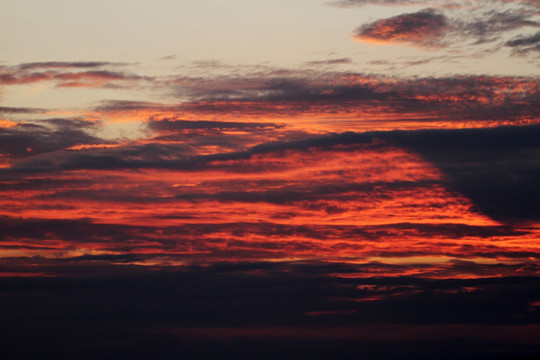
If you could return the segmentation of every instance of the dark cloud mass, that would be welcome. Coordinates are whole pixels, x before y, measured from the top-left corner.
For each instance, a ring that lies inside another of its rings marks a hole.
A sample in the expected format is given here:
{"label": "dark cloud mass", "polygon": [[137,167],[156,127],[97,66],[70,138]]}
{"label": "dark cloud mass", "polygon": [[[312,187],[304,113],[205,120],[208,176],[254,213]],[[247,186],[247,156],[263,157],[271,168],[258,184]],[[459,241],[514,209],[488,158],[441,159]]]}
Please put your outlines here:
{"label": "dark cloud mass", "polygon": [[[354,359],[360,353],[367,359],[431,359],[435,356],[441,359],[470,358],[472,350],[475,358],[484,359],[501,352],[513,358],[534,353],[534,335],[538,330],[538,311],[530,311],[529,296],[538,296],[538,278],[455,279],[427,280],[412,276],[380,278],[330,277],[325,274],[357,274],[369,270],[370,266],[315,263],[249,263],[221,264],[206,267],[192,266],[179,271],[143,274],[19,279],[1,278],[0,307],[3,320],[2,337],[5,341],[2,352],[7,358],[72,358],[74,353],[81,359],[107,358],[122,359],[147,357],[177,358],[180,353],[185,358],[218,358],[227,353],[241,359],[259,358],[272,359],[286,354],[301,359],[311,359],[320,356],[342,359]],[[22,338],[33,347],[21,347],[18,341]]]}
{"label": "dark cloud mass", "polygon": [[385,42],[392,43],[392,42],[412,44],[422,46],[436,46],[441,44],[440,40],[447,25],[446,16],[436,13],[433,10],[429,9],[414,13],[404,14],[390,18],[376,21],[372,23],[364,25],[357,29],[354,37],[361,41],[371,41],[385,43]]}
{"label": "dark cloud mass", "polygon": [[215,129],[238,130],[252,130],[268,128],[276,128],[280,126],[270,123],[260,123],[248,122],[244,123],[240,122],[212,121],[207,121],[201,120],[197,121],[179,120],[170,120],[166,119],[161,121],[150,120],[148,124],[150,129],[159,132],[172,132],[185,130],[202,129]]}
{"label": "dark cloud mass", "polygon": [[412,132],[404,136],[396,133],[388,135],[402,145],[414,149],[443,170],[447,175],[451,185],[471,198],[480,209],[493,218],[501,221],[540,220],[540,206],[528,199],[540,197],[540,173],[537,164],[540,147],[538,141],[540,134],[540,126],[527,127],[442,131],[424,131]]}
{"label": "dark cloud mass", "polygon": [[108,142],[89,134],[87,130],[91,130],[97,125],[83,120],[69,119],[49,119],[34,123],[21,123],[14,127],[8,128],[0,128],[0,153],[17,158],[22,157],[30,157],[39,154],[61,150],[64,150],[71,146],[79,144],[99,144]]}
{"label": "dark cloud mass", "polygon": [[535,34],[530,36],[523,36],[515,38],[510,40],[505,43],[506,46],[512,48],[516,53],[521,54],[525,54],[531,52],[536,52],[540,51],[540,31]]}
{"label": "dark cloud mass", "polygon": [[365,119],[372,112],[391,114],[395,120],[414,117],[435,122],[446,120],[465,122],[470,120],[507,121],[518,121],[538,118],[538,79],[529,77],[465,76],[410,78],[395,79],[358,73],[335,73],[325,74],[309,73],[282,77],[257,75],[248,81],[234,77],[219,79],[219,83],[214,92],[201,96],[199,79],[183,79],[179,97],[192,92],[193,101],[175,105],[161,105],[152,103],[108,102],[95,110],[108,112],[142,110],[172,112],[179,114],[190,113],[220,115],[287,117],[303,114],[334,116],[351,116],[358,114]]}

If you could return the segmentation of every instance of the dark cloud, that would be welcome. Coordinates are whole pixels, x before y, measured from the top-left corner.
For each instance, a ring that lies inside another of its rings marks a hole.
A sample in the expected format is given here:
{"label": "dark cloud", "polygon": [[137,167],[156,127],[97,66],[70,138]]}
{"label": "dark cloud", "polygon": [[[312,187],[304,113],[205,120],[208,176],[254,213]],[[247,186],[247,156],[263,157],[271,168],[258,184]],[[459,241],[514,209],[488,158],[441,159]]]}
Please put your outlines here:
{"label": "dark cloud", "polygon": [[450,45],[466,38],[472,38],[476,45],[493,41],[498,39],[505,33],[527,27],[539,27],[540,23],[529,10],[523,9],[500,11],[493,10],[484,12],[479,17],[471,18],[466,17],[454,18],[452,11],[447,11],[448,15],[437,13],[430,8],[416,13],[408,13],[366,24],[358,28],[354,36],[357,40],[385,43],[405,43],[422,46],[433,46]]}
{"label": "dark cloud", "polygon": [[166,55],[168,56],[163,56],[158,59],[160,60],[175,60],[177,59],[176,55]]}
{"label": "dark cloud", "polygon": [[[7,172],[31,172],[86,169],[165,169],[191,171],[197,171],[214,167],[234,171],[235,166],[226,164],[215,164],[219,162],[250,159],[254,154],[265,154],[287,150],[306,151],[313,147],[327,148],[341,144],[368,143],[372,140],[370,136],[364,136],[352,133],[325,136],[290,142],[280,142],[268,143],[255,146],[245,151],[212,154],[208,155],[184,156],[181,145],[151,144],[137,145],[111,149],[98,149],[93,151],[79,152],[66,152],[19,162],[9,169],[1,169]],[[6,138],[11,138],[11,143],[18,146],[17,149],[21,149],[17,136],[10,136],[6,133]],[[68,144],[79,143],[75,138],[68,138]],[[67,137],[60,136],[61,140]],[[246,169],[237,169],[241,172]],[[82,135],[83,138],[88,135]]]}
{"label": "dark cloud", "polygon": [[[442,121],[460,122],[475,121],[501,121],[508,123],[538,119],[540,112],[536,106],[538,99],[538,79],[531,77],[467,76],[410,78],[390,78],[359,73],[336,72],[324,73],[307,70],[296,74],[288,73],[284,76],[276,76],[273,72],[252,74],[241,78],[227,77],[216,79],[216,83],[207,79],[201,82],[199,78],[184,78],[170,82],[175,96],[185,99],[179,103],[165,104],[133,101],[106,101],[93,109],[97,112],[112,116],[127,112],[147,119],[208,118],[212,121],[220,116],[227,120],[234,116],[243,118],[250,117],[246,122],[253,122],[256,117],[287,118],[291,116],[304,116],[311,113],[327,117],[343,116],[349,118],[355,114],[365,114],[367,110],[385,114],[386,122],[401,121],[437,122]],[[422,65],[423,61],[404,65]]]}
{"label": "dark cloud", "polygon": [[354,38],[363,41],[371,41],[385,43],[404,43],[429,47],[441,45],[441,39],[447,26],[447,21],[445,16],[437,13],[431,9],[427,9],[414,13],[408,13],[366,24],[358,28],[355,33]]}
{"label": "dark cloud", "polygon": [[[142,80],[152,80],[148,77],[142,77],[131,73],[114,71],[98,68],[106,66],[119,65],[115,63],[95,62],[66,63],[62,62],[44,62],[40,63],[30,63],[9,67],[4,67],[0,73],[0,85],[18,85],[35,83],[45,81],[51,81],[56,82],[56,86],[61,87],[106,87],[117,86],[124,82],[132,82]],[[69,71],[80,69],[85,71]]]}
{"label": "dark cloud", "polygon": [[177,120],[172,120],[166,119],[157,121],[151,119],[148,123],[148,127],[152,130],[158,132],[171,132],[187,130],[213,129],[234,130],[256,130],[268,128],[278,128],[281,126],[271,123],[241,122],[213,121],[197,120],[199,121]]}
{"label": "dark cloud", "polygon": [[517,30],[526,27],[540,27],[540,22],[535,20],[534,15],[524,9],[513,10],[502,11],[489,11],[483,14],[481,18],[462,20],[454,20],[455,33],[454,37],[470,37],[474,39],[476,44],[491,42],[498,39],[505,33]]}
{"label": "dark cloud", "polygon": [[34,123],[19,123],[16,127],[6,128],[0,127],[0,152],[8,156],[16,158],[25,157],[29,157],[39,154],[61,150],[77,144],[99,144],[107,142],[88,133],[98,125],[93,123],[78,119],[49,119]]}
{"label": "dark cloud", "polygon": [[[417,56],[409,57],[397,58],[390,61],[388,60],[372,60],[367,62],[368,65],[384,67],[384,71],[388,72],[393,71],[400,70],[404,70],[409,68],[413,66],[417,66],[426,65],[431,63],[454,62],[463,56],[454,54],[452,55],[445,55],[426,57]],[[477,56],[481,56],[480,54]]]}
{"label": "dark cloud", "polygon": [[74,87],[101,86],[116,80],[121,81],[132,81],[142,79],[138,76],[124,73],[107,71],[107,70],[100,71],[89,71],[74,73],[67,73],[55,74],[54,79],[60,82],[56,85],[59,87]]}
{"label": "dark cloud", "polygon": [[[2,232],[0,243],[1,248],[34,249],[47,249],[56,252],[42,241],[50,239],[57,239],[69,244],[66,248],[57,250],[56,254],[75,249],[82,244],[101,244],[106,246],[109,251],[118,251],[134,256],[133,260],[120,254],[94,255],[86,255],[73,258],[64,257],[62,261],[101,261],[117,259],[123,262],[133,262],[144,259],[172,257],[187,259],[190,255],[173,255],[180,250],[189,249],[213,254],[222,258],[234,253],[235,244],[244,249],[244,256],[256,257],[260,254],[267,256],[266,250],[287,252],[296,249],[322,250],[336,245],[353,250],[359,241],[392,241],[398,233],[402,237],[415,236],[419,237],[460,239],[468,237],[489,238],[517,237],[528,232],[507,226],[476,226],[449,223],[433,224],[423,223],[419,224],[405,223],[360,226],[348,225],[319,225],[313,224],[291,225],[269,222],[208,223],[190,223],[172,226],[104,224],[96,223],[89,219],[62,220],[56,219],[31,219],[0,217],[0,228]],[[450,253],[448,248],[441,247],[441,253],[454,257],[476,250],[474,255],[491,258],[503,255],[504,248],[493,247],[481,254],[477,249],[461,249],[463,254]],[[429,255],[430,248],[412,253],[374,250],[370,252],[370,256],[389,256],[400,257]],[[514,253],[514,258],[536,258],[540,254],[532,252]],[[269,240],[264,243],[254,243],[249,240],[253,236],[264,236]],[[350,241],[346,244],[320,243],[321,240],[328,241]],[[11,245],[19,239],[25,239],[25,245]],[[146,250],[144,254],[137,254],[137,250],[143,246]],[[228,249],[216,245],[225,241],[228,245]],[[183,216],[182,220],[190,220],[189,216]],[[114,197],[111,201],[123,201]],[[146,242],[152,242],[154,246],[149,246]],[[147,250],[153,248],[154,254]]]}
{"label": "dark cloud", "polygon": [[14,107],[0,107],[0,114],[28,114],[43,113],[47,110],[38,108]]}
{"label": "dark cloud", "polygon": [[506,46],[513,48],[515,53],[520,54],[526,54],[530,52],[540,51],[540,31],[535,34],[530,36],[521,36],[510,40],[505,43]]}
{"label": "dark cloud", "polygon": [[33,83],[41,81],[52,80],[52,75],[45,73],[29,73],[19,74],[12,72],[4,72],[0,74],[0,85],[17,85],[24,84]]}
{"label": "dark cloud", "polygon": [[106,112],[127,111],[131,111],[151,109],[164,109],[163,105],[156,103],[135,101],[115,100],[105,100],[98,106],[94,108],[95,111]]}
{"label": "dark cloud", "polygon": [[122,66],[127,65],[126,63],[108,62],[56,62],[52,61],[50,62],[40,62],[24,63],[17,66],[19,69],[24,70],[42,69],[59,68],[93,68],[109,66]]}
{"label": "dark cloud", "polygon": [[[235,77],[228,80],[221,79],[218,88],[224,88],[223,93],[218,90],[199,99],[197,79],[190,80],[194,83],[196,101],[180,104],[176,106],[164,106],[163,111],[187,112],[213,114],[274,115],[299,115],[310,111],[319,114],[348,114],[356,112],[364,113],[366,105],[381,112],[394,113],[397,119],[402,118],[404,113],[416,113],[427,121],[431,119],[438,121],[450,118],[454,121],[473,120],[503,120],[508,121],[527,118],[537,118],[539,111],[536,105],[538,93],[538,80],[533,78],[505,77],[463,76],[432,78],[404,79],[399,80],[353,73],[333,73],[325,75],[308,74],[304,77],[300,76],[284,77],[255,77],[245,88]],[[116,108],[121,109],[146,106],[157,111],[160,107],[155,104],[108,104],[110,110]],[[183,92],[190,88],[190,82],[184,79]],[[234,92],[236,97],[230,98],[231,89],[236,86],[242,86]]]}
{"label": "dark cloud", "polygon": [[[393,268],[382,263],[360,266],[335,263],[263,263],[224,263],[207,266],[188,266],[174,272],[119,274],[112,272],[98,276],[67,276],[48,278],[0,278],[0,309],[2,320],[3,354],[10,358],[72,358],[75,352],[82,358],[125,358],[159,354],[175,359],[179,352],[189,358],[219,358],[226,354],[240,354],[239,358],[263,357],[269,359],[296,353],[302,359],[323,357],[350,359],[357,358],[359,353],[374,359],[431,359],[435,355],[441,359],[469,358],[472,352],[480,358],[503,352],[512,356],[532,354],[536,348],[538,311],[531,311],[530,302],[538,297],[539,277],[514,277],[428,280],[416,277],[336,277],[335,274],[359,274],[371,270]],[[197,334],[204,335],[202,342],[195,340]],[[164,335],[162,331],[170,331],[179,335]],[[20,343],[33,345],[21,347]],[[178,336],[187,337],[183,342]]]}
{"label": "dark cloud", "polygon": [[[65,315],[43,311],[39,315],[65,321],[74,314],[79,322],[96,316],[102,321],[118,320],[122,322],[131,320],[152,325],[153,318],[158,317],[161,325],[189,326],[197,322],[198,326],[285,325],[339,324],[344,325],[384,323],[421,324],[445,324],[448,320],[455,324],[490,324],[494,322],[504,324],[535,323],[539,314],[529,311],[528,303],[537,293],[538,278],[525,277],[507,277],[491,279],[469,279],[427,280],[412,277],[358,278],[334,277],[326,274],[360,274],[368,269],[397,267],[377,264],[361,266],[318,263],[262,263],[217,264],[203,267],[191,266],[172,273],[137,275],[131,277],[119,276],[47,279],[35,278],[17,282],[12,279],[2,279],[2,295],[15,292],[21,297],[30,289],[40,289],[43,296],[54,295],[54,301],[69,302]],[[338,316],[305,318],[307,312],[325,310],[339,311],[356,309],[355,314],[342,318]],[[122,303],[126,307],[115,314],[107,312],[101,314],[94,312],[103,306],[120,307]],[[70,301],[93,289],[95,296],[81,303]],[[70,311],[79,304],[90,307],[77,315]],[[101,295],[117,299],[111,304],[102,303]],[[138,301],[125,301],[136,293],[145,294]],[[379,301],[354,301],[372,297],[379,296]],[[164,306],[154,306],[157,300]],[[468,265],[479,267],[490,267],[483,265]],[[471,292],[462,288],[475,288]],[[1,310],[9,314],[4,305]],[[4,303],[10,300],[2,296]],[[142,307],[146,307],[146,311],[139,311]],[[45,300],[40,295],[38,301]]]}
{"label": "dark cloud", "polygon": [[250,121],[242,122],[199,120],[189,120],[169,119],[155,120],[151,117],[148,123],[148,128],[156,135],[147,141],[163,143],[178,144],[183,144],[183,153],[186,155],[199,153],[201,148],[212,147],[214,152],[238,151],[240,149],[245,149],[257,143],[261,142],[261,139],[270,138],[277,139],[286,138],[293,133],[297,134],[298,132],[286,129],[284,125],[280,125],[268,122],[256,122]]}
{"label": "dark cloud", "polygon": [[349,58],[340,58],[336,59],[322,60],[308,62],[305,64],[312,65],[334,65],[345,64],[349,64],[353,61]]}
{"label": "dark cloud", "polygon": [[503,222],[525,220],[540,220],[540,206],[529,199],[540,197],[540,189],[537,185],[540,180],[540,172],[535,164],[540,148],[538,140],[540,133],[540,125],[521,127],[506,127],[487,129],[449,130],[422,130],[408,133],[390,132],[383,137],[418,152],[428,160],[441,169],[447,176],[450,185],[471,199],[480,210],[492,218]]}

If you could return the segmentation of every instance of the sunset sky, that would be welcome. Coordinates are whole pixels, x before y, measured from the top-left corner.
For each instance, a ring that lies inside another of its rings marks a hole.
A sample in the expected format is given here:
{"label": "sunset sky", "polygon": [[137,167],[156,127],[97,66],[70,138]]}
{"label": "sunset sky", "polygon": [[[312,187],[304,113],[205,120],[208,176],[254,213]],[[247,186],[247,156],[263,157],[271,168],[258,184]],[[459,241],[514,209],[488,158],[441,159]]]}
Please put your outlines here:
{"label": "sunset sky", "polygon": [[540,348],[540,6],[539,0],[322,0],[72,1],[4,0],[0,2],[0,304],[2,318],[0,358],[107,358],[200,358],[343,358],[480,359],[535,358]]}

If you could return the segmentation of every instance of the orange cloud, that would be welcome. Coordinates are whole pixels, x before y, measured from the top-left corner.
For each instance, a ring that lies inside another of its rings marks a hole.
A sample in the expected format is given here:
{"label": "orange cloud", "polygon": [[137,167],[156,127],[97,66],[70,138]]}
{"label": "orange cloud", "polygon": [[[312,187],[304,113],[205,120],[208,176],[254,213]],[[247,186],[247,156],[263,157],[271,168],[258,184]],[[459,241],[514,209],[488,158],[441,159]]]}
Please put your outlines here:
{"label": "orange cloud", "polygon": [[5,128],[7,129],[12,128],[18,125],[18,123],[14,121],[11,121],[7,119],[0,119],[0,128]]}

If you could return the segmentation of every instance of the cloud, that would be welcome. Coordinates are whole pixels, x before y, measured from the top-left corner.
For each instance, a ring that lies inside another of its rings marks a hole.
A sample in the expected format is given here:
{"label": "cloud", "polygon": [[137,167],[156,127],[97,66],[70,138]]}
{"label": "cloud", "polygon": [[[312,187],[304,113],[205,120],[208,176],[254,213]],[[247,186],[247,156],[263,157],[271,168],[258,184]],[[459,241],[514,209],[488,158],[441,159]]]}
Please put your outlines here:
{"label": "cloud", "polygon": [[[95,276],[86,274],[41,278],[0,278],[0,313],[7,330],[3,335],[6,342],[2,352],[9,357],[26,357],[71,358],[83,348],[86,358],[130,358],[149,355],[175,358],[179,353],[188,357],[214,358],[229,354],[241,359],[253,358],[274,359],[285,354],[300,359],[324,358],[350,359],[362,354],[368,358],[449,359],[469,357],[471,349],[482,358],[492,357],[494,352],[515,355],[535,355],[538,311],[531,311],[529,302],[538,295],[539,277],[504,277],[489,279],[423,279],[415,276],[359,277],[353,275],[372,274],[393,268],[382,264],[357,265],[318,263],[294,263],[241,262],[237,263],[219,263],[208,266],[187,266],[173,272],[118,273],[113,271]],[[33,345],[21,348],[15,340]],[[120,272],[129,265],[116,266]],[[497,266],[475,265],[483,269]],[[453,264],[457,268],[471,265]],[[164,335],[164,331],[179,335]]]}
{"label": "cloud", "polygon": [[[39,256],[53,263],[55,259],[61,262],[74,264],[100,261],[104,264],[120,262],[134,265],[152,261],[159,267],[168,268],[170,263],[191,261],[208,262],[211,258],[225,261],[232,255],[244,260],[263,259],[281,254],[285,257],[297,254],[311,254],[313,258],[332,252],[340,251],[358,254],[358,247],[364,247],[363,258],[377,256],[381,262],[384,258],[405,259],[412,256],[432,256],[432,247],[415,248],[410,239],[416,238],[418,243],[427,237],[434,241],[456,239],[444,246],[439,245],[438,250],[441,256],[465,259],[469,257],[495,259],[512,258],[521,262],[525,259],[539,258],[538,252],[518,250],[513,251],[501,246],[476,246],[467,248],[467,239],[514,239],[518,236],[527,236],[527,232],[506,226],[475,226],[449,223],[435,224],[423,223],[419,224],[409,223],[358,226],[352,225],[286,224],[277,222],[191,223],[198,219],[186,216],[183,223],[167,226],[151,224],[104,224],[85,219],[52,219],[0,217],[0,225],[3,230],[0,246],[8,256],[10,250],[16,249],[20,258]],[[391,241],[398,235],[404,239],[409,239],[409,244],[385,250],[376,244]],[[118,203],[131,200],[118,197],[107,200]],[[145,203],[159,208],[159,200]],[[432,269],[425,269],[425,276],[430,276]],[[49,200],[61,199],[50,195]],[[73,195],[72,202],[77,201],[78,197]],[[102,194],[102,200],[106,200],[107,194]],[[47,271],[45,262],[41,271]]]}
{"label": "cloud", "polygon": [[195,154],[206,148],[212,149],[213,152],[219,152],[236,151],[240,149],[245,149],[269,138],[275,139],[288,137],[293,131],[285,129],[285,125],[268,122],[255,122],[247,120],[242,122],[199,120],[162,119],[158,121],[151,117],[148,123],[148,129],[156,135],[146,141],[175,144],[182,143],[185,147],[185,152]]}
{"label": "cloud", "polygon": [[145,102],[137,101],[115,100],[104,100],[101,105],[94,108],[94,110],[104,112],[117,112],[126,111],[143,110],[155,108],[157,109],[164,108],[158,103]]}
{"label": "cloud", "polygon": [[157,121],[152,119],[148,122],[148,126],[151,130],[159,132],[178,132],[186,130],[212,129],[233,130],[255,130],[269,128],[277,128],[281,126],[275,124],[269,123],[237,122],[215,121],[209,121],[201,120],[197,121],[179,120],[172,120],[166,119]]}
{"label": "cloud", "polygon": [[0,68],[0,86],[29,84],[47,81],[55,82],[57,87],[89,87],[93,88],[119,86],[127,82],[134,82],[144,80],[151,80],[147,77],[142,77],[131,73],[114,71],[102,69],[79,71],[68,71],[73,69],[100,68],[98,67],[117,65],[116,63],[94,62],[66,63],[67,62],[44,62],[40,63],[27,63],[16,66]]}
{"label": "cloud", "polygon": [[[538,126],[471,129],[351,132],[322,135],[304,134],[302,139],[264,142],[241,151],[206,154],[185,152],[185,142],[162,144],[151,137],[117,144],[114,148],[61,149],[78,136],[87,142],[100,140],[92,135],[97,125],[77,119],[54,119],[12,127],[6,138],[27,135],[21,142],[51,142],[51,151],[17,160],[13,165],[27,172],[1,169],[0,208],[12,216],[0,216],[0,312],[5,328],[3,354],[9,357],[73,358],[81,346],[88,357],[115,358],[181,352],[210,358],[253,349],[245,358],[265,352],[269,359],[288,354],[357,357],[359,353],[375,358],[443,358],[461,358],[471,354],[492,355],[494,351],[522,355],[535,348],[538,319],[538,252],[534,245],[539,229],[520,225],[520,221],[538,216],[537,191]],[[224,132],[279,132],[285,129],[270,122],[149,120],[149,129],[159,134],[218,129]],[[414,86],[421,95],[438,88],[479,91],[472,85],[503,88],[517,79],[469,78],[423,83],[416,80],[407,85],[376,82],[370,85],[395,95]],[[298,98],[309,99],[310,82],[305,82]],[[175,336],[154,335],[158,331],[167,331],[190,340],[184,342]],[[282,82],[288,96],[295,97],[289,83]],[[149,104],[124,104],[129,109],[139,109]],[[490,221],[474,207],[504,223]],[[458,189],[468,193],[470,200],[458,196]],[[32,346],[20,348],[21,339]]]}
{"label": "cloud", "polygon": [[[534,35],[528,33],[528,29],[540,27],[540,20],[535,1],[492,1],[488,4],[480,1],[474,1],[463,3],[448,1],[427,2],[423,1],[379,1],[349,0],[336,2],[332,4],[344,7],[367,5],[365,4],[396,6],[407,5],[419,5],[432,7],[416,13],[408,13],[362,25],[356,30],[354,38],[359,41],[371,42],[387,44],[405,44],[437,49],[446,49],[449,55],[459,52],[463,56],[478,56],[478,50],[494,52],[500,50],[504,41],[509,41],[508,37],[519,30],[521,37],[528,38]],[[514,54],[524,56],[530,53],[529,51],[515,51]]]}
{"label": "cloud", "polygon": [[505,43],[505,46],[513,48],[514,52],[518,54],[526,54],[530,52],[540,51],[540,31],[535,34],[530,36],[521,36],[510,40]]}
{"label": "cloud", "polygon": [[25,70],[41,69],[62,68],[93,68],[111,66],[122,66],[127,65],[127,63],[107,62],[33,62],[31,63],[24,63],[17,66],[18,69]]}
{"label": "cloud", "polygon": [[454,37],[456,40],[460,37],[469,37],[475,40],[475,44],[480,44],[497,40],[504,34],[510,32],[522,29],[528,27],[540,27],[540,23],[531,12],[524,9],[512,9],[504,11],[499,11],[493,10],[483,13],[481,17],[474,19],[459,20],[455,19],[453,20],[455,32]]}
{"label": "cloud", "polygon": [[[6,176],[11,178],[34,174],[84,170],[162,170],[194,173],[220,171],[235,176],[260,174],[285,173],[298,167],[301,162],[307,169],[317,163],[320,156],[334,157],[341,153],[349,154],[351,161],[362,154],[370,154],[380,156],[380,152],[390,151],[386,156],[404,156],[390,149],[394,146],[420,155],[445,174],[443,179],[432,177],[419,177],[413,173],[402,177],[384,177],[385,166],[374,164],[367,171],[383,174],[378,178],[373,175],[369,181],[337,180],[331,177],[314,185],[295,181],[292,186],[283,180],[270,187],[254,187],[258,182],[254,180],[248,182],[249,187],[237,188],[226,183],[212,186],[213,190],[204,187],[190,188],[185,192],[176,192],[159,198],[168,201],[209,201],[284,204],[312,200],[349,200],[348,194],[355,193],[358,199],[365,195],[367,202],[376,189],[387,192],[426,188],[436,183],[441,183],[467,196],[481,212],[501,222],[531,221],[540,218],[540,206],[527,200],[539,195],[536,186],[540,175],[533,165],[538,147],[539,125],[488,129],[390,131],[359,133],[350,132],[290,141],[277,141],[264,143],[239,151],[199,154],[183,142],[161,143],[157,142],[121,144],[110,148],[88,148],[83,151],[65,151],[75,144],[104,144],[103,140],[89,135],[86,131],[72,129],[78,123],[65,120],[52,121],[57,130],[51,131],[39,125],[31,125],[2,128],[2,152],[14,157],[12,166],[0,170]],[[178,127],[223,126],[216,123],[156,122],[152,126],[162,126],[164,131],[178,131]],[[77,191],[87,198],[116,197],[113,193],[89,191],[85,196],[82,190]],[[120,192],[118,199],[133,197],[128,189],[126,193]],[[64,197],[75,198],[78,194],[68,191]],[[328,163],[327,175],[331,175],[334,164]],[[237,129],[241,124],[224,123]],[[418,165],[410,165],[411,170]]]}
{"label": "cloud", "polygon": [[134,75],[130,75],[123,73],[107,71],[85,71],[87,72],[55,74],[54,79],[58,81],[57,87],[96,87],[111,86],[114,81],[130,81],[139,80],[141,77]]}
{"label": "cloud", "polygon": [[349,58],[336,58],[338,59],[321,60],[306,62],[308,63],[305,64],[318,66],[319,65],[331,65],[348,64],[352,62],[353,61]]}
{"label": "cloud", "polygon": [[526,27],[540,27],[540,22],[535,20],[534,15],[524,9],[500,11],[493,10],[484,12],[479,17],[471,18],[466,16],[457,18],[453,11],[447,10],[448,15],[438,13],[431,9],[427,9],[414,13],[404,14],[363,25],[357,29],[354,38],[361,41],[380,43],[403,43],[427,47],[447,46],[465,38],[473,38],[476,45],[497,40],[502,34]]}
{"label": "cloud", "polygon": [[363,25],[357,29],[354,38],[361,41],[380,43],[403,43],[427,47],[441,46],[441,38],[447,26],[446,17],[431,10],[427,9],[418,12],[399,15],[394,17],[376,21],[372,23]]}
{"label": "cloud", "polygon": [[0,107],[0,114],[29,114],[42,113],[47,112],[45,111],[47,110],[38,108],[18,107]]}
{"label": "cloud", "polygon": [[[230,98],[228,89],[236,87],[237,79],[221,79],[218,87],[226,89],[223,94],[216,92],[200,99],[196,88],[194,101],[163,109],[169,111],[175,111],[179,115],[192,113],[228,116],[276,116],[284,118],[304,114],[314,117],[329,116],[350,117],[356,115],[366,119],[371,111],[404,120],[408,117],[443,120],[450,117],[456,121],[479,119],[490,120],[504,119],[509,120],[523,118],[535,119],[538,115],[536,101],[538,80],[533,78],[506,77],[466,76],[408,79],[396,79],[352,73],[333,73],[323,75],[309,74],[293,77],[260,77],[248,82],[250,87],[237,89],[237,96]],[[190,82],[185,81],[182,88],[183,92],[190,89]],[[229,81],[232,87],[226,86]]]}
{"label": "cloud", "polygon": [[437,131],[426,130],[408,133],[408,135],[397,133],[388,133],[387,139],[394,137],[395,142],[418,152],[448,175],[449,184],[457,190],[471,199],[480,210],[492,218],[505,222],[540,219],[540,206],[527,200],[540,196],[540,189],[536,185],[540,179],[540,171],[532,165],[539,150],[537,139],[540,134],[540,127],[536,125],[527,127],[507,127],[488,129],[480,129]]}
{"label": "cloud", "polygon": [[51,80],[52,78],[51,74],[43,73],[29,73],[19,74],[12,72],[2,72],[0,75],[0,85],[16,85],[33,83],[42,81]]}
{"label": "cloud", "polygon": [[101,144],[107,142],[89,134],[88,131],[94,130],[97,125],[93,123],[78,119],[50,119],[43,120],[38,123],[18,123],[17,126],[6,128],[0,128],[0,153],[14,158],[29,157],[39,154],[61,150],[64,150],[71,146],[79,144]]}
{"label": "cloud", "polygon": [[[253,122],[285,125],[290,130],[304,131],[309,125],[328,132],[352,130],[356,131],[368,122],[373,122],[362,129],[409,128],[425,127],[430,124],[448,128],[457,123],[472,125],[480,122],[504,124],[535,122],[540,116],[536,105],[538,93],[538,79],[531,77],[505,76],[458,76],[409,78],[401,77],[389,77],[350,72],[325,72],[310,70],[281,73],[278,68],[273,70],[237,76],[221,76],[215,79],[206,79],[185,77],[169,79],[163,84],[174,101],[167,103],[115,100],[104,101],[83,115],[99,119],[108,119],[113,122],[134,119],[144,121],[155,120],[213,121],[234,123],[241,122],[249,123]],[[418,65],[425,62],[417,61],[407,65]]]}

